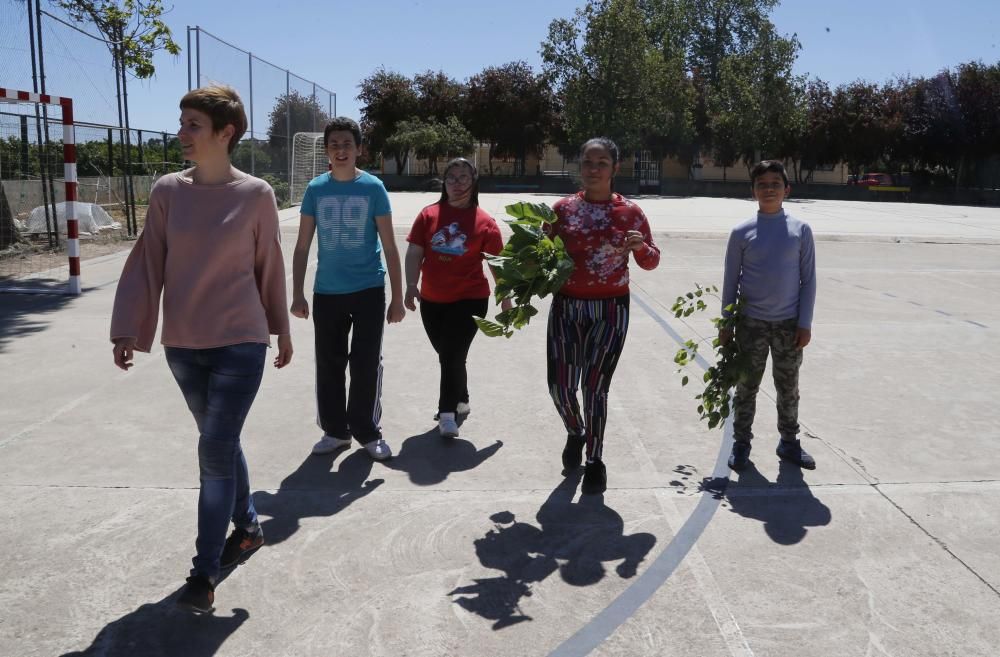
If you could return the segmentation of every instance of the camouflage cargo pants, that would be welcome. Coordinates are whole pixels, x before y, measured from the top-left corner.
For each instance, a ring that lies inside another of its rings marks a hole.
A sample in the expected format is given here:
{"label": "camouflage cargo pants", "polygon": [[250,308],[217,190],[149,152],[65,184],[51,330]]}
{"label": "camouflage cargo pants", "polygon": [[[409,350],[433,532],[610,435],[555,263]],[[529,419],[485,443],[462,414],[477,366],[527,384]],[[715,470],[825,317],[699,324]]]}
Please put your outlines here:
{"label": "camouflage cargo pants", "polygon": [[772,371],[777,397],[776,405],[778,418],[777,428],[780,436],[785,439],[794,439],[799,432],[798,415],[799,394],[798,377],[803,357],[803,351],[796,349],[797,319],[772,322],[743,317],[737,326],[735,336],[741,350],[750,354],[751,370],[748,380],[737,387],[733,404],[734,440],[748,442],[753,438],[752,427],[756,409],[756,398],[764,372],[769,351],[772,359]]}

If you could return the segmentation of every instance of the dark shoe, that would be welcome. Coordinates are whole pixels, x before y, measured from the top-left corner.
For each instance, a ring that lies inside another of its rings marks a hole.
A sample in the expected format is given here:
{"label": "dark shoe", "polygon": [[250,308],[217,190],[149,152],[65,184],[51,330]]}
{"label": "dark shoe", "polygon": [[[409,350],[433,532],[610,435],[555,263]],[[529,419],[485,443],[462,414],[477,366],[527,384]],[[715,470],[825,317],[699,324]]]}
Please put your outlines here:
{"label": "dark shoe", "polygon": [[749,463],[749,458],[751,450],[751,443],[742,441],[736,441],[733,445],[731,454],[728,461],[729,468],[738,472],[745,470]]}
{"label": "dark shoe", "polygon": [[581,486],[581,492],[588,495],[599,494],[606,491],[607,484],[606,468],[602,460],[594,460],[586,464]]}
{"label": "dark shoe", "polygon": [[187,578],[187,582],[176,601],[177,606],[196,612],[207,613],[214,610],[214,587],[208,579],[200,575],[195,575]]}
{"label": "dark shoe", "polygon": [[583,452],[586,442],[584,438],[573,434],[569,434],[562,455],[562,462],[565,472],[573,471],[579,467],[583,460]]}
{"label": "dark shoe", "polygon": [[797,465],[802,468],[811,470],[816,468],[816,464],[815,459],[802,448],[798,439],[789,441],[781,439],[775,453],[783,459]]}
{"label": "dark shoe", "polygon": [[220,558],[220,569],[227,569],[242,563],[247,557],[264,544],[264,538],[262,530],[258,527],[256,533],[251,533],[237,526],[232,532],[226,542]]}

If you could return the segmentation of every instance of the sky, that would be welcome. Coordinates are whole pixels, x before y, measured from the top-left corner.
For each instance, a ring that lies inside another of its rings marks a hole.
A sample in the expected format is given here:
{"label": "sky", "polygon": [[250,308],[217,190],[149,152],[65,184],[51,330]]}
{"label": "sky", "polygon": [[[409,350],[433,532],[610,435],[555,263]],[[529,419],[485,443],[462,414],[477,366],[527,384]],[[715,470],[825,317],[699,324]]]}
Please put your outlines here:
{"label": "sky", "polygon": [[[500,2],[441,0],[376,0],[369,2],[284,0],[278,12],[275,0],[174,0],[172,10],[164,17],[182,48],[186,48],[186,27],[196,25],[226,41],[337,94],[337,114],[359,118],[358,82],[381,66],[410,76],[431,69],[463,81],[488,66],[523,60],[541,71],[540,44],[546,37],[550,20],[569,17],[585,0],[507,0]],[[813,0],[784,0],[770,16],[781,34],[797,36],[802,45],[794,72],[824,79],[833,86],[859,79],[883,82],[900,75],[925,76],[973,59],[995,64],[1000,58],[1000,3],[995,0],[877,0],[870,2],[817,2]],[[151,81],[130,83],[132,126],[171,131],[177,124],[176,102],[187,89],[187,52],[175,57],[159,53],[155,60],[157,74]],[[204,46],[203,72],[216,77],[246,77],[246,57]],[[255,76],[255,92],[284,85],[283,75],[260,68]],[[267,131],[258,116],[256,132]]]}

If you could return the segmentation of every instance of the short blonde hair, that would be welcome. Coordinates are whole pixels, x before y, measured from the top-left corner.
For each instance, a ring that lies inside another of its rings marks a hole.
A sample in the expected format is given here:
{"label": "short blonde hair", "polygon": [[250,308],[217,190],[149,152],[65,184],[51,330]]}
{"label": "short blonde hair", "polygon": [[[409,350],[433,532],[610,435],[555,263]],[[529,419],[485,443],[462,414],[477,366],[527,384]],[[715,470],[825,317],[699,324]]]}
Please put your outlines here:
{"label": "short blonde hair", "polygon": [[228,148],[229,154],[233,152],[240,139],[246,133],[248,122],[242,101],[236,90],[228,85],[214,84],[192,90],[182,97],[179,105],[181,109],[191,109],[203,112],[209,116],[212,122],[213,132],[219,132],[229,125],[234,126],[234,133],[229,143]]}

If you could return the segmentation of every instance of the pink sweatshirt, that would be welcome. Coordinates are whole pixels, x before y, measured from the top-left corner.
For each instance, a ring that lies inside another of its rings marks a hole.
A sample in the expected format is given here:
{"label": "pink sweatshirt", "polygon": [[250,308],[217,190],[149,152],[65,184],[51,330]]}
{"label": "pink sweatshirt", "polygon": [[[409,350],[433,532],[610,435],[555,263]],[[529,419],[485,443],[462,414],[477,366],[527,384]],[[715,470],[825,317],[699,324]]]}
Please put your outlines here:
{"label": "pink sweatshirt", "polygon": [[194,185],[174,173],[160,178],[152,188],[144,229],[126,262],[117,288],[111,325],[111,338],[135,337],[138,351],[149,352],[157,329],[161,291],[163,295],[163,326],[160,343],[167,346],[202,349],[248,342],[269,343],[269,334],[289,334],[284,266],[280,245],[277,210],[273,191],[267,183],[250,175],[223,185]]}

